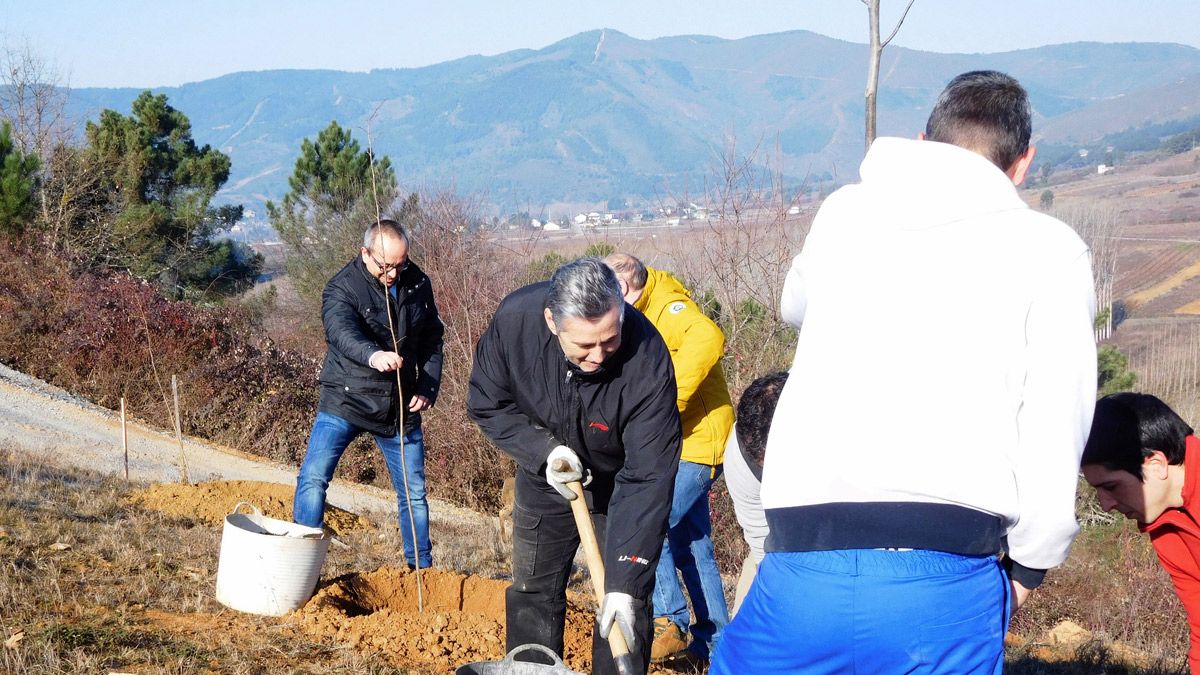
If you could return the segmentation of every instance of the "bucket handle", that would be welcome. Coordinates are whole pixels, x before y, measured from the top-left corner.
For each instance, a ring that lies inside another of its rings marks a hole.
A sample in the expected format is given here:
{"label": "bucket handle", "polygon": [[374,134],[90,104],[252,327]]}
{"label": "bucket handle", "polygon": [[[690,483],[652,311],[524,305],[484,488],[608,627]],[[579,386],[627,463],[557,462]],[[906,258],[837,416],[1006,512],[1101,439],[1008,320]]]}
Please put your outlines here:
{"label": "bucket handle", "polygon": [[259,517],[263,516],[262,510],[255,504],[245,501],[239,501],[232,510],[230,515],[238,514],[243,506],[249,507],[252,510],[252,514]]}
{"label": "bucket handle", "polygon": [[554,651],[542,645],[534,643],[528,643],[526,644],[517,646],[508,653],[503,660],[502,664],[507,665],[511,665],[514,661],[516,655],[521,652],[526,651],[538,651],[542,653],[553,661],[553,666],[560,668],[564,666],[563,662]]}

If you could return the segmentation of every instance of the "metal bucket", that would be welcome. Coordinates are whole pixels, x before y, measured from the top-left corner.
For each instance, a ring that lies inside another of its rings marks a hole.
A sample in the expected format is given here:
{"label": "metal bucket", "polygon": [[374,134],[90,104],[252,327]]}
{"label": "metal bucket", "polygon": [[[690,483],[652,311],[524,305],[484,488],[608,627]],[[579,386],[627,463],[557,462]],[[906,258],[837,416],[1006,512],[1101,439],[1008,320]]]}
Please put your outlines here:
{"label": "metal bucket", "polygon": [[[508,653],[502,661],[485,661],[466,664],[455,670],[456,675],[586,675],[567,668],[559,657],[551,650],[543,645],[535,644],[525,644],[515,648]],[[553,661],[552,665],[514,661],[515,656],[520,652],[530,650],[541,652]]]}

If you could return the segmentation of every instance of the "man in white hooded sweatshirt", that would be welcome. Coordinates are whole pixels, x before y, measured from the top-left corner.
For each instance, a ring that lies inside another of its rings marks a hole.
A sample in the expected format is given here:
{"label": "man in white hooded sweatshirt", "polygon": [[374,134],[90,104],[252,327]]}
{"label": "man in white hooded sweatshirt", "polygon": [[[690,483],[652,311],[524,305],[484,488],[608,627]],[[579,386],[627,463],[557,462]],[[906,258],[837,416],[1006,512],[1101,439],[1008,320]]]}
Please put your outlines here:
{"label": "man in white hooded sweatshirt", "polygon": [[860,168],[861,182],[840,189],[825,201],[786,279],[781,308],[784,319],[800,328],[796,356],[772,422],[763,474],[762,499],[770,531],[758,577],[716,653],[711,673],[827,673],[858,672],[1001,673],[1006,622],[1046,571],[1064,561],[1076,530],[1074,503],[1079,458],[1089,430],[1097,383],[1093,323],[1095,304],[1088,248],[1066,224],[1029,209],[1016,191],[1032,164],[1031,111],[1026,93],[1015,79],[995,71],[960,74],[943,91],[919,139],[880,138],[873,143]]}

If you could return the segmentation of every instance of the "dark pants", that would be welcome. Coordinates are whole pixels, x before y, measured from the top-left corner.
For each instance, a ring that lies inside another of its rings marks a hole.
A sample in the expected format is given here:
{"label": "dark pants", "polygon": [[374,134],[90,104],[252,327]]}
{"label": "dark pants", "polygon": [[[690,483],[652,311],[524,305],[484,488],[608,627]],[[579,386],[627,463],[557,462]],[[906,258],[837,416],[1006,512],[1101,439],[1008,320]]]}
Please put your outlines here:
{"label": "dark pants", "polygon": [[[529,643],[541,644],[562,656],[566,603],[566,588],[580,540],[569,502],[546,484],[545,480],[518,468],[513,513],[513,582],[506,592],[507,650]],[[652,608],[645,598],[634,598],[635,630],[638,636],[637,644],[630,647],[638,672],[646,672],[650,653]],[[606,532],[608,499],[611,494],[611,478],[607,483],[597,478],[595,494],[589,488],[585,493],[600,549],[603,553]],[[616,672],[608,641],[600,637],[598,629],[594,624],[592,654],[594,675],[608,675]],[[517,660],[544,662],[533,651]]]}

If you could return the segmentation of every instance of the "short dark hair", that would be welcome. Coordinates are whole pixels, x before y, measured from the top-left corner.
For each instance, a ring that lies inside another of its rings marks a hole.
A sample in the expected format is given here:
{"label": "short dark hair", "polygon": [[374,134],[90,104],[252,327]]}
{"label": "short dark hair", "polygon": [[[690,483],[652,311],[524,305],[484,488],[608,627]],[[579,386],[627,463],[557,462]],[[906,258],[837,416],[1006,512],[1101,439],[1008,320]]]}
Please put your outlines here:
{"label": "short dark hair", "polygon": [[363,243],[363,247],[375,253],[374,244],[379,236],[386,234],[402,239],[409,244],[408,236],[403,226],[395,220],[389,219],[381,219],[367,227],[364,233]]}
{"label": "short dark hair", "polygon": [[926,139],[951,144],[971,150],[985,156],[1003,171],[1008,171],[1018,159],[1028,151],[1032,128],[1032,113],[1027,93],[1016,79],[999,71],[983,70],[964,73],[951,80],[939,97],[928,120],[925,133]]}
{"label": "short dark hair", "polygon": [[744,391],[737,405],[735,430],[740,449],[747,458],[761,466],[764,461],[767,440],[776,406],[781,392],[788,378],[787,371],[780,371],[757,378]]}
{"label": "short dark hair", "polygon": [[598,319],[617,307],[623,322],[625,304],[619,282],[613,270],[597,256],[581,258],[558,268],[552,275],[544,306],[549,310],[556,325],[561,327],[563,320],[567,318]]}
{"label": "short dark hair", "polygon": [[1141,393],[1123,392],[1103,397],[1097,402],[1091,430],[1081,460],[1081,465],[1101,465],[1110,470],[1123,470],[1143,479],[1142,466],[1145,459],[1155,450],[1161,451],[1172,465],[1182,464],[1185,457],[1186,439],[1194,430],[1166,404],[1155,396]]}

